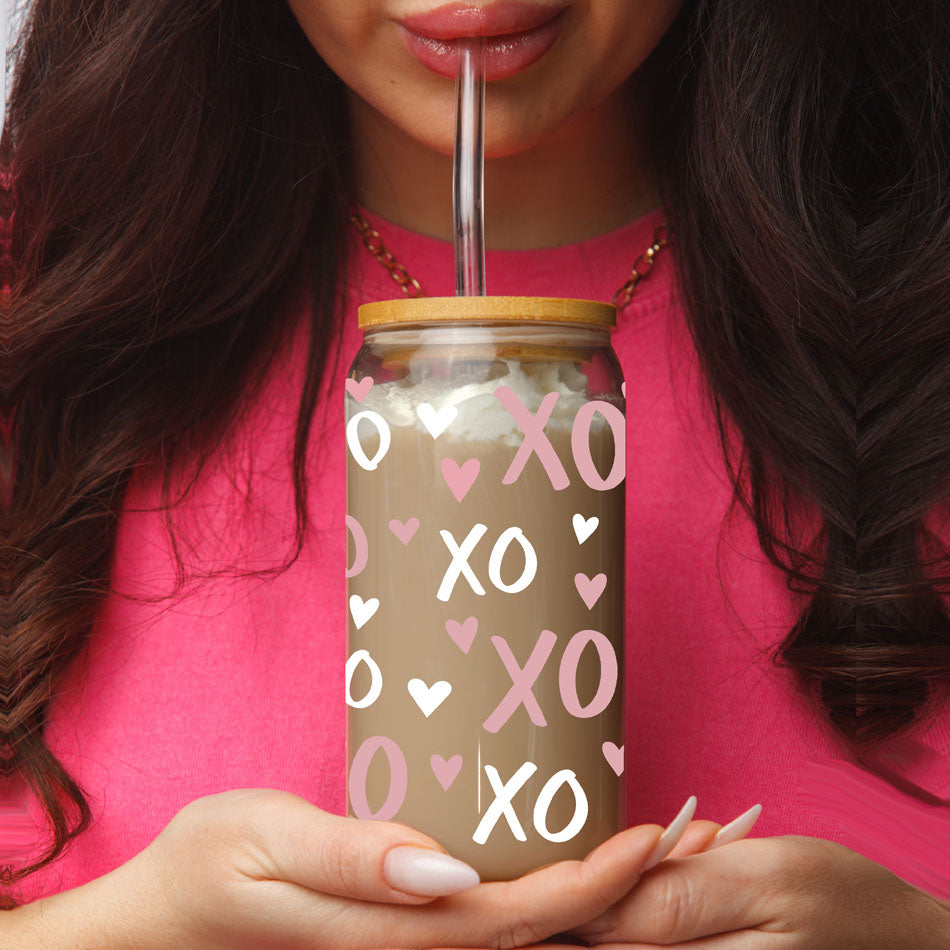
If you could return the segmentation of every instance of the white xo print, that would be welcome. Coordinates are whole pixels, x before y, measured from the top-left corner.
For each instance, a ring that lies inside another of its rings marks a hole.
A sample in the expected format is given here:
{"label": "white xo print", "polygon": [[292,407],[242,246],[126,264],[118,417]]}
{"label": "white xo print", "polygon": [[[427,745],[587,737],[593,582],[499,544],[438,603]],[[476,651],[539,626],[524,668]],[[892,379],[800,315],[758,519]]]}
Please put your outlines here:
{"label": "white xo print", "polygon": [[585,519],[583,515],[577,512],[573,516],[572,522],[575,535],[579,544],[582,544],[590,538],[599,525],[599,519],[595,515]]}
{"label": "white xo print", "polygon": [[[378,699],[381,693],[383,683],[381,671],[378,665],[367,650],[362,649],[354,652],[347,661],[345,667],[345,694],[347,705],[360,709],[369,707]],[[356,669],[361,662],[365,665],[371,676],[371,684],[363,698],[358,701],[353,698],[351,690],[352,679]]]}
{"label": "white xo print", "polygon": [[[574,771],[563,768],[549,778],[538,795],[533,812],[533,823],[536,831],[546,840],[559,843],[570,840],[578,834],[586,822],[589,811],[587,796]],[[495,798],[484,813],[472,837],[473,842],[484,845],[499,819],[504,817],[514,837],[521,842],[527,841],[527,837],[512,804],[513,797],[537,771],[537,766],[528,760],[504,783],[497,769],[491,765],[483,765]],[[573,793],[575,801],[574,813],[568,823],[558,831],[551,831],[547,824],[548,811],[556,793],[562,785],[567,785]]]}
{"label": "white xo print", "polygon": [[352,594],[349,600],[349,606],[351,615],[355,626],[357,630],[361,629],[376,613],[380,605],[378,598],[370,598],[365,601],[358,595]]}
{"label": "white xo print", "polygon": [[431,436],[436,440],[458,416],[458,410],[455,406],[449,405],[444,406],[437,410],[429,403],[423,402],[417,406],[416,413]]}
{"label": "white xo print", "polygon": [[[499,590],[506,593],[519,593],[528,587],[535,578],[538,568],[538,557],[534,547],[518,526],[512,526],[503,531],[493,546],[489,559],[488,570],[489,580]],[[450,531],[443,529],[439,532],[451,556],[451,562],[445,572],[436,594],[437,599],[445,603],[449,600],[459,577],[464,576],[472,590],[477,596],[483,596],[487,593],[469,563],[471,554],[488,529],[486,525],[479,523],[474,525],[462,542],[458,543]],[[513,542],[517,542],[523,552],[524,564],[521,574],[517,580],[510,584],[505,583],[501,576],[501,567],[507,550]]]}
{"label": "white xo print", "polygon": [[452,691],[452,687],[450,683],[444,680],[435,682],[430,688],[422,679],[414,678],[408,682],[408,691],[419,708],[427,718],[442,704]]}

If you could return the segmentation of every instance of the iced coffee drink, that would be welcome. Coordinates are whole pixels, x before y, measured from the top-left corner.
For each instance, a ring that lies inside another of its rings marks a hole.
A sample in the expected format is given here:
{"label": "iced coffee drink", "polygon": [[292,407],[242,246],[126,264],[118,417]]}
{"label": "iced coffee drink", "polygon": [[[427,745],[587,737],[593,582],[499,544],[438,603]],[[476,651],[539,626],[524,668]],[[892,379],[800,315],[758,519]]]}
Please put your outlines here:
{"label": "iced coffee drink", "polygon": [[619,366],[608,342],[614,308],[586,302],[491,297],[389,302],[360,308],[367,338],[346,383],[348,640],[346,669],[348,813],[363,818],[392,819],[420,829],[490,880],[511,879],[547,863],[583,856],[623,827],[624,423]]}

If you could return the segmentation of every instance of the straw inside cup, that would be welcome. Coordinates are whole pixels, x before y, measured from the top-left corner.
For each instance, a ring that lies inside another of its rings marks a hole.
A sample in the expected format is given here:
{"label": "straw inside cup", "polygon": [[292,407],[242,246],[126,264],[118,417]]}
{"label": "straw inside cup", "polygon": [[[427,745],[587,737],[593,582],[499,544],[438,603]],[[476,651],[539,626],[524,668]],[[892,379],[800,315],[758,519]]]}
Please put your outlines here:
{"label": "straw inside cup", "polygon": [[453,184],[453,210],[456,296],[482,296],[486,295],[483,198],[485,81],[483,61],[484,37],[458,39],[458,69],[456,83],[457,105]]}

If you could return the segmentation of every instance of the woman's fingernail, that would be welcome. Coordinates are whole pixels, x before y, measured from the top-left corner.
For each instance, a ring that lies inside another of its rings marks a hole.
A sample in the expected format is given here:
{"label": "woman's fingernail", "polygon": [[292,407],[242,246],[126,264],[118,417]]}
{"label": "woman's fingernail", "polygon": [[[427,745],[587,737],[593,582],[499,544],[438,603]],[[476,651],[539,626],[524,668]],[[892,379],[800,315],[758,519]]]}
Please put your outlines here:
{"label": "woman's fingernail", "polygon": [[477,871],[468,864],[438,851],[411,846],[396,846],[385,855],[383,870],[386,881],[395,889],[418,896],[444,896],[466,890],[480,883],[480,877]]}
{"label": "woman's fingernail", "polygon": [[657,843],[643,866],[644,871],[651,869],[667,857],[679,841],[695,812],[697,804],[696,796],[691,796],[677,815],[661,835]]}
{"label": "woman's fingernail", "polygon": [[720,830],[702,851],[709,851],[720,846],[742,839],[752,830],[762,811],[762,804],[756,804],[751,808],[720,829]]}

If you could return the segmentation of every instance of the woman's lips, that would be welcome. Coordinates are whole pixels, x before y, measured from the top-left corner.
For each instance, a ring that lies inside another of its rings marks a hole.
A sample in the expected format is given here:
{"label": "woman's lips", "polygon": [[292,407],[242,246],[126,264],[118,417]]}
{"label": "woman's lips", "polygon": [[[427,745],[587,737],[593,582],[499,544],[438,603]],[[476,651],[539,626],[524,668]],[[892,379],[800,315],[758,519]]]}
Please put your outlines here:
{"label": "woman's lips", "polygon": [[[563,26],[565,8],[553,9],[510,5],[483,8],[481,17],[466,21],[445,14],[440,19],[410,18],[402,22],[403,32],[408,47],[421,63],[438,74],[451,78],[456,76],[458,55],[457,38],[484,36],[484,67],[486,80],[502,79],[522,71],[542,57],[556,41]],[[506,24],[532,17],[537,24],[539,13],[547,18],[539,24],[517,32],[500,32]]]}

